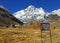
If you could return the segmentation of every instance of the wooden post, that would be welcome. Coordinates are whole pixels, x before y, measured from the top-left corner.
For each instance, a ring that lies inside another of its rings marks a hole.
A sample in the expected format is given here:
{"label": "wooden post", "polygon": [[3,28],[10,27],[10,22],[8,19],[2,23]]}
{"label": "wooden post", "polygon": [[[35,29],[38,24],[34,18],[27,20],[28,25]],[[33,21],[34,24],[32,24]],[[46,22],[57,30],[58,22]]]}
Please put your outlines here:
{"label": "wooden post", "polygon": [[41,43],[43,43],[42,38],[42,29],[41,32]]}
{"label": "wooden post", "polygon": [[52,39],[51,28],[50,31],[50,42],[52,43]]}

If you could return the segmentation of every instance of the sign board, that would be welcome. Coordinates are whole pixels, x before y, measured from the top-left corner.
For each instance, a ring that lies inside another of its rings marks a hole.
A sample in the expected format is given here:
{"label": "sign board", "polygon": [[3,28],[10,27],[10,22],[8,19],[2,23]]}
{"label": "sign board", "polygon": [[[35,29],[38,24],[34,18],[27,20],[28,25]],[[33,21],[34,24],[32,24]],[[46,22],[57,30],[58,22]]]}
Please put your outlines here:
{"label": "sign board", "polygon": [[50,30],[50,24],[48,23],[41,23],[41,30]]}

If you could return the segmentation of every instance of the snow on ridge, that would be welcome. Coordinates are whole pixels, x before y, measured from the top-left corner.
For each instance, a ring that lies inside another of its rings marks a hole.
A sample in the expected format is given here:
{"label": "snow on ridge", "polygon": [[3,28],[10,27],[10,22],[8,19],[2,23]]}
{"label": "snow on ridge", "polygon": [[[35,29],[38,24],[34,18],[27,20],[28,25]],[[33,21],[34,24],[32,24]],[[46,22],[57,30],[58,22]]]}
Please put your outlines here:
{"label": "snow on ridge", "polygon": [[49,16],[47,15],[54,14],[52,15],[57,14],[59,17],[60,15],[60,9],[56,10],[53,11],[49,13],[44,11],[44,9],[42,7],[38,8],[36,8],[32,5],[31,5],[26,8],[26,9],[15,12],[17,13],[12,14],[21,21],[23,21],[25,23],[33,21],[38,21],[45,20],[44,16]]}
{"label": "snow on ridge", "polygon": [[30,6],[23,10],[19,11],[15,13],[14,14],[15,17],[22,21],[24,21],[28,20],[26,21],[31,20],[36,20],[34,21],[38,20],[37,21],[41,19],[45,19],[44,18],[45,13],[43,8],[42,7],[40,8],[35,8],[34,6],[30,5]]}
{"label": "snow on ridge", "polygon": [[54,14],[58,14],[56,15],[60,16],[60,9],[56,10],[55,10],[50,13]]}

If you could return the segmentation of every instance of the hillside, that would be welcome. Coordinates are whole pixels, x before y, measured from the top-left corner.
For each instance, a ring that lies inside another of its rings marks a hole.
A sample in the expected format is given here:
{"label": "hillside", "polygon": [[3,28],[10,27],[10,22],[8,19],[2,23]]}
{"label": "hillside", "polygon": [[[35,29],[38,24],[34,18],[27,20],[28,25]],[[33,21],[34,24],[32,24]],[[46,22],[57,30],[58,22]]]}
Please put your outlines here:
{"label": "hillside", "polygon": [[24,23],[22,22],[13,16],[7,9],[2,6],[0,6],[0,25],[3,26],[8,26],[12,24],[16,25],[17,24],[22,25]]}

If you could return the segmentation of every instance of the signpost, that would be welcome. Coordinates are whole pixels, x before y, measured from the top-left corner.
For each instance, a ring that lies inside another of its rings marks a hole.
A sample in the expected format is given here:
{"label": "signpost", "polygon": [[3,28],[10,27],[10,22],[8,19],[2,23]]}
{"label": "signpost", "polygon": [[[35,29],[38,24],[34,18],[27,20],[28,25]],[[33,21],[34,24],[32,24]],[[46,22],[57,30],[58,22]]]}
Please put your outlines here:
{"label": "signpost", "polygon": [[50,42],[52,43],[52,39],[51,32],[50,25],[47,21],[47,23],[42,22],[44,23],[41,23],[41,43],[43,43],[42,38],[42,31],[48,31],[49,29],[50,33]]}

